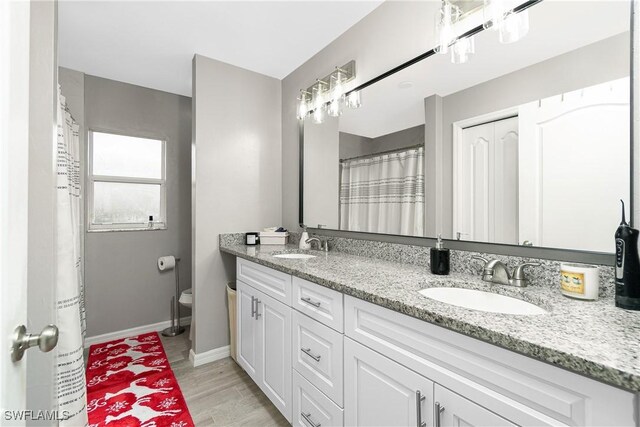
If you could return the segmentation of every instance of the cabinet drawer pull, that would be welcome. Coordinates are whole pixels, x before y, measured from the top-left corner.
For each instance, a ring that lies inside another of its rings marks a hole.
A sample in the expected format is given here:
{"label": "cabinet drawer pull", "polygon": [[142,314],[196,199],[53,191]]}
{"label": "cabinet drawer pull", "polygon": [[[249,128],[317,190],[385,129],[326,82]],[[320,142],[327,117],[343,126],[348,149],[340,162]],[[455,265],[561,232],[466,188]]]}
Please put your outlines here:
{"label": "cabinet drawer pull", "polygon": [[318,362],[320,361],[321,357],[321,355],[315,355],[312,353],[310,348],[301,348],[301,351],[308,355],[310,357]]}
{"label": "cabinet drawer pull", "polygon": [[251,317],[254,318],[255,314],[255,300],[256,300],[254,296],[251,296]]}
{"label": "cabinet drawer pull", "polygon": [[[423,396],[420,390],[416,390],[416,414],[417,424],[416,422],[417,427],[426,427],[426,422],[422,420],[422,403],[426,400],[426,396]],[[440,427],[437,424],[436,427]]]}
{"label": "cabinet drawer pull", "polygon": [[255,317],[256,321],[262,315],[259,312],[259,305],[261,302],[257,297],[256,299]]}
{"label": "cabinet drawer pull", "polygon": [[313,301],[311,298],[307,297],[302,297],[301,300],[302,301],[306,303],[316,307],[320,307],[321,303],[322,302],[317,301]]}
{"label": "cabinet drawer pull", "polygon": [[301,414],[304,419],[308,423],[313,427],[321,427],[321,423],[314,423],[312,419],[311,420],[311,415],[312,414],[308,413],[301,412]]}
{"label": "cabinet drawer pull", "polygon": [[435,402],[435,427],[440,427],[441,425],[441,413],[445,411],[445,407],[440,404],[439,402]]}

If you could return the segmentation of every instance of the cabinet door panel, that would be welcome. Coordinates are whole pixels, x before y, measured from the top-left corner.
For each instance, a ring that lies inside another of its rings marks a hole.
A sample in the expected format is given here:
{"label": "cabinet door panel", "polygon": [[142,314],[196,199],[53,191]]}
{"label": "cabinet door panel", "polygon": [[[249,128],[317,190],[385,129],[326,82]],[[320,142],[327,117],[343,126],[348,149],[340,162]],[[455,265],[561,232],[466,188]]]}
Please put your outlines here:
{"label": "cabinet door panel", "polygon": [[253,301],[255,290],[238,280],[237,285],[237,298],[236,302],[237,316],[237,357],[239,365],[244,369],[253,380],[257,382],[260,376],[261,370],[259,365],[260,361],[260,349],[258,341],[258,324],[252,314],[253,308]]}
{"label": "cabinet door panel", "polygon": [[259,301],[257,305],[257,314],[260,332],[260,345],[262,349],[262,361],[263,371],[259,384],[262,390],[289,421],[291,421],[292,368],[291,363],[291,308],[256,290]]}
{"label": "cabinet door panel", "polygon": [[[416,426],[419,422],[419,418],[429,426],[433,424],[433,383],[429,380],[377,353],[345,337],[344,341],[345,353],[345,425],[354,426]],[[424,399],[419,401],[418,391]]]}
{"label": "cabinet door panel", "polygon": [[449,390],[436,384],[435,389],[434,399],[437,405],[441,407],[440,414],[435,416],[440,418],[440,427],[476,427],[485,426],[489,427],[508,426],[515,426],[515,424],[511,423],[503,418]]}

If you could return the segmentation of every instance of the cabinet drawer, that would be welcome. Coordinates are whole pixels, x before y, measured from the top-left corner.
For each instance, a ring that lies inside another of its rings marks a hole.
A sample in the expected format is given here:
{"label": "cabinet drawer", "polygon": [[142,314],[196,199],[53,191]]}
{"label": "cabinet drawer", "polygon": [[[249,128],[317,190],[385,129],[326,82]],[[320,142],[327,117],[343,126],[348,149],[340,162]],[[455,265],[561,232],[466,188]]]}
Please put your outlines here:
{"label": "cabinet drawer", "polygon": [[343,404],[343,335],[304,315],[293,310],[293,322],[292,359],[294,368],[319,389],[340,406]]}
{"label": "cabinet drawer", "polygon": [[343,297],[342,293],[293,276],[293,295],[292,307],[322,323],[340,332],[343,332]]}
{"label": "cabinet drawer", "polygon": [[334,403],[302,376],[298,372],[294,371],[293,386],[293,425],[301,427],[318,427],[343,426],[343,410]]}
{"label": "cabinet drawer", "polygon": [[241,281],[251,286],[269,296],[287,305],[291,305],[291,276],[285,273],[239,258],[237,258],[237,280]]}

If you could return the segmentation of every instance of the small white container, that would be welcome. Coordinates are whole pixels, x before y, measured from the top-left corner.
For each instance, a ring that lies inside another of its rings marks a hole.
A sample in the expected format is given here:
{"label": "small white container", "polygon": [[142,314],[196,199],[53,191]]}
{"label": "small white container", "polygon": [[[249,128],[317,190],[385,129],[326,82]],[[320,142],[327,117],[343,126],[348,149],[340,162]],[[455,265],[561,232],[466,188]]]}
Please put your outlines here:
{"label": "small white container", "polygon": [[260,245],[286,245],[288,241],[289,232],[271,232],[262,231],[260,234]]}
{"label": "small white container", "polygon": [[562,263],[560,270],[560,289],[562,294],[574,298],[588,300],[597,300],[598,296],[600,283],[599,268],[595,266],[578,264]]}

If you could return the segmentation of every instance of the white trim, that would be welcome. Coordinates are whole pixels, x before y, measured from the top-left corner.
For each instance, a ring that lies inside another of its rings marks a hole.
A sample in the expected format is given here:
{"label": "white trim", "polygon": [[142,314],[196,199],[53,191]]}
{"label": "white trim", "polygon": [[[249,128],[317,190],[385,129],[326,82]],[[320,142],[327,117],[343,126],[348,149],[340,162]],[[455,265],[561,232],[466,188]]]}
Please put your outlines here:
{"label": "white trim", "polygon": [[[114,340],[126,338],[151,332],[159,332],[166,328],[171,326],[171,320],[160,322],[153,324],[145,325],[127,329],[89,337],[85,339],[84,347],[87,348],[91,345],[102,343]],[[191,316],[189,316],[180,318],[180,324],[184,326],[191,324]]]}
{"label": "white trim", "polygon": [[191,362],[193,367],[199,366],[219,360],[230,357],[230,346],[229,345],[220,347],[201,353],[195,353],[193,349],[190,350],[189,355],[189,359]]}

